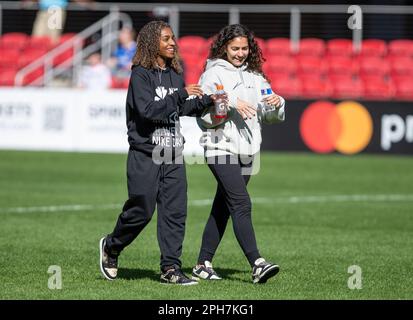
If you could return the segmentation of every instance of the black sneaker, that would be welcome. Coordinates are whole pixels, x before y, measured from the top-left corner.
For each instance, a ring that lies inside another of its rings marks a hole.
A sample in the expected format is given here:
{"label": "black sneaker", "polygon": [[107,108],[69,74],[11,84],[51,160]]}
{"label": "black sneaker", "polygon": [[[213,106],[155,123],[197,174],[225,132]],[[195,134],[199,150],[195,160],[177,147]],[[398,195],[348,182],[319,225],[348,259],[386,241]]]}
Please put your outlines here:
{"label": "black sneaker", "polygon": [[189,285],[194,285],[198,284],[198,282],[189,278],[184,274],[180,268],[173,268],[167,270],[161,274],[160,279],[161,283],[164,284],[174,284],[186,286]]}
{"label": "black sneaker", "polygon": [[105,249],[106,241],[104,236],[100,241],[99,245],[100,251],[100,269],[105,278],[109,280],[113,280],[116,279],[117,275],[118,267],[118,257],[116,256],[110,256],[106,251]]}
{"label": "black sneaker", "polygon": [[196,265],[193,269],[192,274],[192,279],[195,280],[203,279],[206,280],[220,280],[222,279],[214,270],[210,261],[205,261],[203,265],[201,264]]}
{"label": "black sneaker", "polygon": [[274,276],[278,273],[280,268],[277,264],[273,264],[265,261],[263,258],[260,258],[255,261],[255,264],[252,271],[252,277],[253,283],[263,283],[267,282],[268,279]]}

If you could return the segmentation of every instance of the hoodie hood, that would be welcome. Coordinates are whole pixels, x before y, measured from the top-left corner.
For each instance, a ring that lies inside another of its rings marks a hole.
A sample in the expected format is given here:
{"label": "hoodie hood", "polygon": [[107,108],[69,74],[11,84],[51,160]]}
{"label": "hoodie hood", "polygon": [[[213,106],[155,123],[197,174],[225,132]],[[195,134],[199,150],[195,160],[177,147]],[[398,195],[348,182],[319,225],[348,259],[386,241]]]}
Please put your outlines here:
{"label": "hoodie hood", "polygon": [[245,63],[240,67],[236,67],[226,60],[222,59],[211,59],[213,60],[208,59],[207,62],[205,70],[207,70],[213,67],[221,67],[229,71],[242,71],[246,70],[247,66],[247,64]]}

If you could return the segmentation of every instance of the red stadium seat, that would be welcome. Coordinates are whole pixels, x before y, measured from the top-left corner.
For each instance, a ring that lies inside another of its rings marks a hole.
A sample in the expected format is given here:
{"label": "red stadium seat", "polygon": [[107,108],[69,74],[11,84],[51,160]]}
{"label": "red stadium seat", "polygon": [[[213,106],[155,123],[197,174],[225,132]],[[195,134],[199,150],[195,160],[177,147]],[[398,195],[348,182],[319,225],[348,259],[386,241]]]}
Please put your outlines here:
{"label": "red stadium seat", "polygon": [[382,78],[378,77],[363,77],[363,83],[364,89],[363,98],[373,100],[387,100],[393,98],[395,91],[394,84],[390,81],[386,81]]}
{"label": "red stadium seat", "polygon": [[25,50],[34,49],[39,49],[44,50],[46,51],[51,49],[52,47],[52,41],[50,37],[46,36],[41,36],[43,37],[32,37],[30,38],[26,47]]}
{"label": "red stadium seat", "polygon": [[407,39],[397,39],[399,40],[394,40],[390,41],[388,46],[389,52],[391,55],[404,56],[408,56],[412,57],[413,55],[413,40]]}
{"label": "red stadium seat", "polygon": [[327,62],[327,67],[328,71],[330,74],[353,75],[358,73],[359,69],[359,65],[357,60],[349,57],[343,56],[330,56],[328,55],[324,58]]}
{"label": "red stadium seat", "polygon": [[65,62],[69,62],[73,57],[74,53],[74,49],[72,48],[69,49],[57,55],[53,60],[53,66],[57,66]]}
{"label": "red stadium seat", "polygon": [[302,89],[301,82],[298,78],[292,77],[294,78],[288,77],[281,77],[280,78],[278,74],[274,74],[270,73],[268,75],[271,81],[271,87],[273,88],[274,92],[286,98],[296,98],[301,96],[302,94]]}
{"label": "red stadium seat", "polygon": [[181,55],[185,55],[187,53],[191,53],[195,55],[199,54],[201,52],[205,51],[205,47],[207,43],[207,40],[202,37],[198,36],[186,36],[179,38],[177,42],[178,42],[179,51]]}
{"label": "red stadium seat", "polygon": [[393,80],[395,85],[395,97],[396,99],[405,100],[409,100],[413,101],[413,84],[412,77],[410,76],[395,76],[397,77],[392,77]]}
{"label": "red stadium seat", "polygon": [[12,48],[11,49],[5,48],[0,48],[0,68],[4,68],[14,66],[18,67],[17,66],[17,62],[20,55],[20,51],[18,49]]}
{"label": "red stadium seat", "polygon": [[298,67],[298,72],[304,74],[319,74],[321,75],[326,73],[327,69],[327,64],[324,59],[322,59],[316,56],[311,56],[301,55],[301,54],[296,56],[296,59]]}
{"label": "red stadium seat", "polygon": [[129,85],[129,77],[125,78],[112,77],[111,80],[111,88],[114,89],[127,89]]}
{"label": "red stadium seat", "polygon": [[199,79],[202,73],[202,70],[191,69],[187,69],[184,73],[184,77],[186,85],[190,84],[194,84],[199,82]]}
{"label": "red stadium seat", "polygon": [[290,39],[286,38],[271,38],[266,41],[266,46],[265,44],[267,59],[269,59],[271,55],[272,56],[285,55],[289,55],[291,51],[290,50]]}
{"label": "red stadium seat", "polygon": [[384,40],[376,39],[366,39],[362,41],[362,46],[360,54],[363,56],[377,56],[382,57],[386,55],[387,53],[387,46],[385,41]]}
{"label": "red stadium seat", "polygon": [[405,56],[390,56],[388,59],[390,65],[391,71],[392,74],[397,75],[409,75],[413,78],[413,58],[412,58]]}
{"label": "red stadium seat", "polygon": [[[72,58],[73,58],[74,54],[74,48],[72,45],[71,47],[59,54],[53,58],[53,66],[57,66],[60,65],[65,62],[69,63]],[[77,33],[64,33],[60,38],[58,43],[55,47],[62,44],[75,37]],[[82,40],[81,47],[83,47],[84,43]]]}
{"label": "red stadium seat", "polygon": [[325,42],[321,39],[315,38],[305,38],[300,40],[300,49],[299,54],[302,55],[316,56],[318,57],[322,56],[325,52],[325,48],[326,48]]}
{"label": "red stadium seat", "polygon": [[68,40],[69,40],[75,36],[76,36],[76,33],[65,33],[61,35],[59,39],[59,43],[63,43],[67,41]]}
{"label": "red stadium seat", "polygon": [[9,68],[11,69],[1,69],[0,72],[0,86],[14,86],[15,76],[17,72],[17,69],[13,68]]}
{"label": "red stadium seat", "polygon": [[301,75],[299,79],[301,80],[302,90],[301,95],[302,97],[311,99],[324,98],[331,96],[332,92],[332,88],[329,81],[322,80],[322,78],[311,76],[303,76]]}
{"label": "red stadium seat", "polygon": [[352,49],[352,40],[346,39],[341,39],[337,38],[339,39],[333,39],[328,41],[327,44],[327,50],[328,54],[338,56],[336,55],[343,56],[351,56],[353,52]]}
{"label": "red stadium seat", "polygon": [[198,72],[203,72],[206,60],[206,58],[200,58],[196,59],[193,57],[189,57],[183,61],[183,67],[185,71],[189,70],[191,73],[191,71]]}
{"label": "red stadium seat", "polygon": [[331,86],[325,80],[324,82],[318,81],[309,81],[311,82],[306,82],[302,84],[302,90],[301,97],[309,99],[317,99],[330,97],[332,93]]}
{"label": "red stadium seat", "polygon": [[48,50],[40,49],[31,49],[26,51],[26,50],[21,53],[19,57],[17,62],[19,68],[22,68],[41,57],[48,52],[46,51]]}
{"label": "red stadium seat", "polygon": [[270,73],[272,77],[283,78],[288,78],[292,76],[291,72],[287,70],[287,71],[280,70],[276,72],[271,71],[271,68],[267,67],[270,66],[266,63],[264,63],[262,69],[265,75],[266,73],[267,77]]}
{"label": "red stadium seat", "polygon": [[3,47],[15,49],[19,50],[26,46],[27,43],[30,38],[27,34],[16,32],[12,32],[14,33],[7,33],[0,37],[0,47]]}
{"label": "red stadium seat", "polygon": [[390,66],[387,59],[383,59],[378,57],[363,57],[365,58],[360,58],[360,75],[377,75],[384,76],[389,74],[390,70]]}
{"label": "red stadium seat", "polygon": [[359,78],[347,75],[334,74],[330,74],[327,78],[332,85],[332,98],[341,99],[352,98],[354,99],[362,97],[364,92],[363,87],[363,83]]}
{"label": "red stadium seat", "polygon": [[268,58],[265,64],[265,70],[269,72],[270,73],[284,73],[295,74],[297,70],[297,64],[293,56],[273,56]]}
{"label": "red stadium seat", "polygon": [[41,79],[44,73],[44,69],[41,67],[40,67],[36,69],[24,76],[23,80],[23,84],[24,86],[31,85],[35,85],[31,83],[39,79]]}

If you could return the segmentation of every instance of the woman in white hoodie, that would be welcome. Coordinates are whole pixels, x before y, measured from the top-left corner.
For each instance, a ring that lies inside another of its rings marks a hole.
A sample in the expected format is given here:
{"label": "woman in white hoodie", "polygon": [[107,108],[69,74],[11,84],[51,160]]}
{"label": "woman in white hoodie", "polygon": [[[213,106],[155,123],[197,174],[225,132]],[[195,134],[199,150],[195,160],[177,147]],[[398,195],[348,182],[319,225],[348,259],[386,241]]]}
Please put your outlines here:
{"label": "woman in white hoodie", "polygon": [[277,274],[279,270],[279,265],[268,262],[260,255],[257,246],[251,218],[251,202],[247,189],[247,184],[252,173],[253,160],[260,151],[262,123],[271,123],[284,121],[285,117],[284,110],[285,100],[274,93],[264,98],[261,94],[262,89],[265,93],[271,88],[268,80],[262,70],[263,59],[261,51],[251,32],[243,25],[236,24],[224,27],[216,37],[211,47],[205,70],[200,79],[202,90],[207,94],[215,93],[217,85],[222,85],[227,95],[228,109],[227,116],[223,118],[216,117],[214,107],[207,109],[201,117],[196,119],[203,132],[201,143],[204,148],[208,166],[218,182],[217,190],[209,218],[205,227],[197,265],[193,269],[192,275],[194,279],[217,280],[221,279],[212,267],[212,260],[218,246],[224,234],[229,217],[231,216],[235,235],[252,269],[252,279],[254,283],[264,283],[271,277]]}

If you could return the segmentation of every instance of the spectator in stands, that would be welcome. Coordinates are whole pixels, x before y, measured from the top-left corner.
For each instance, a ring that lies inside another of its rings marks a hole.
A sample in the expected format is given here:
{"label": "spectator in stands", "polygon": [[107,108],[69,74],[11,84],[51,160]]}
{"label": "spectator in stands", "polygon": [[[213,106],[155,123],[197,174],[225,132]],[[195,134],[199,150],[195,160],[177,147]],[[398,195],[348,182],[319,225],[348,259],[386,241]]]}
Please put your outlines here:
{"label": "spectator in stands", "polygon": [[[262,69],[263,59],[261,51],[252,33],[243,25],[236,24],[222,28],[211,47],[205,70],[200,79],[201,88],[208,94],[215,92],[217,84],[221,84],[228,95],[229,109],[226,118],[216,119],[213,107],[207,110],[202,117],[198,118],[198,123],[203,132],[200,140],[205,152],[207,163],[218,184],[216,193],[209,218],[205,227],[197,265],[193,269],[192,277],[208,280],[217,280],[221,279],[212,267],[212,260],[219,244],[224,234],[229,217],[231,217],[236,238],[252,269],[252,277],[253,283],[263,283],[279,271],[279,265],[265,261],[258,249],[251,217],[252,210],[250,197],[247,190],[247,185],[254,168],[253,164],[259,154],[261,141],[261,123],[274,123],[284,121],[284,98],[270,92],[271,87]],[[268,96],[262,96],[262,89]]]}
{"label": "spectator in stands", "polygon": [[[126,109],[129,148],[127,168],[128,199],[125,203],[112,233],[100,240],[100,269],[105,278],[113,281],[117,276],[119,255],[123,249],[133,242],[150,221],[157,206],[158,239],[160,250],[161,283],[168,283],[187,286],[198,283],[182,273],[180,259],[185,231],[185,225],[187,210],[187,184],[185,166],[182,157],[184,139],[180,131],[179,116],[200,116],[204,110],[213,103],[214,97],[204,95],[198,84],[185,85],[178,55],[175,37],[170,26],[162,21],[151,21],[140,30],[137,39],[137,49],[133,60],[133,64],[127,96]],[[188,99],[192,94],[194,99]]]}
{"label": "spectator in stands", "polygon": [[136,50],[135,33],[133,29],[129,27],[125,27],[120,30],[118,46],[112,55],[111,59],[109,59],[108,64],[112,71],[112,73],[115,77],[124,78],[129,77],[131,72],[132,60]]}
{"label": "spectator in stands", "polygon": [[[69,1],[65,0],[39,0],[39,9],[36,16],[33,27],[32,36],[47,36],[51,37],[54,42],[57,42],[62,32],[65,23],[66,17],[66,9]],[[72,1],[82,5],[87,6],[95,1],[81,0],[76,0]],[[28,0],[23,2],[29,2]]]}
{"label": "spectator in stands", "polygon": [[102,63],[100,53],[93,53],[88,57],[87,61],[87,65],[82,67],[79,77],[78,85],[80,88],[93,89],[107,89],[111,87],[111,73],[109,69],[106,65]]}

